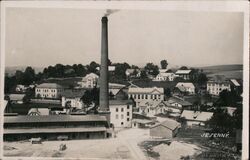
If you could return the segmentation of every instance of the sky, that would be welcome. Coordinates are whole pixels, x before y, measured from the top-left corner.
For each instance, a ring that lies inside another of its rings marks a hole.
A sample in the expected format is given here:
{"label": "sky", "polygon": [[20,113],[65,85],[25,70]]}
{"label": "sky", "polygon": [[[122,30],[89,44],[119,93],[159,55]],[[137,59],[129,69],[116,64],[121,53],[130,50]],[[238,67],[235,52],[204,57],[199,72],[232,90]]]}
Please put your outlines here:
{"label": "sky", "polygon": [[[109,40],[109,57],[112,62],[125,62],[136,65],[143,66],[147,63],[151,62],[159,65],[161,60],[166,59],[170,66],[206,66],[230,64],[243,64],[243,14],[235,12],[198,12],[143,10],[120,10],[109,16],[108,28]],[[100,62],[101,40],[101,18],[104,14],[106,10],[70,9],[34,8],[6,8],[6,66],[28,66],[45,67],[59,63],[64,64],[88,64],[92,61]]]}

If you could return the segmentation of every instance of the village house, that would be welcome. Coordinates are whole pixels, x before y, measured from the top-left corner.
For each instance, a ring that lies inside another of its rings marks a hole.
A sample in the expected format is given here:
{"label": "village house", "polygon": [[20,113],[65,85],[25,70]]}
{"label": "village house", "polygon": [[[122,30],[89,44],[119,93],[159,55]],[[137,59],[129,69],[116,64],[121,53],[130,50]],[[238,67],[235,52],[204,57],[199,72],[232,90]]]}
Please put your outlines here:
{"label": "village house", "polygon": [[117,128],[131,127],[132,123],[132,113],[133,101],[131,100],[111,100],[109,101],[110,115],[110,119],[111,125],[112,123],[114,127]]}
{"label": "village house", "polygon": [[178,108],[174,106],[172,106],[166,101],[144,101],[140,103],[139,109],[139,113],[145,115],[149,117],[154,117],[155,115],[162,114],[167,114],[171,116],[180,116],[181,110]]}
{"label": "village house", "polygon": [[7,96],[10,103],[13,104],[23,104],[24,103],[25,95],[26,94],[10,94]]}
{"label": "village house", "polygon": [[171,140],[174,136],[175,137],[178,132],[178,131],[181,126],[181,124],[174,120],[170,119],[166,119],[165,121],[157,124],[151,127],[150,128],[150,136],[154,138],[166,138]]}
{"label": "village house", "polygon": [[164,89],[162,88],[153,87],[151,88],[129,88],[128,91],[128,98],[133,98],[136,103],[136,107],[138,107],[140,103],[140,102],[145,101],[160,101],[164,100]]}
{"label": "village house", "polygon": [[57,99],[61,98],[61,96],[65,89],[66,88],[58,84],[54,83],[43,83],[39,85],[35,88],[35,96],[38,98],[46,98]]}
{"label": "village house", "polygon": [[174,81],[175,75],[175,74],[170,72],[168,73],[161,73],[161,72],[152,80],[155,81]]}
{"label": "village house", "polygon": [[207,92],[212,95],[217,96],[219,96],[220,92],[223,92],[221,91],[225,90],[231,91],[230,83],[228,79],[224,78],[226,77],[221,75],[217,75],[215,76],[207,82]]}
{"label": "village house", "polygon": [[81,90],[69,90],[65,91],[62,95],[61,104],[62,102],[62,107],[71,108],[78,109],[82,109],[84,106],[84,104],[82,100],[81,99],[84,94],[86,90],[79,89]]}
{"label": "village house", "polygon": [[174,106],[180,109],[189,109],[193,106],[192,105],[190,102],[183,100],[185,99],[175,97],[171,97],[166,101],[172,106]]}
{"label": "village house", "polygon": [[174,89],[173,94],[176,95],[184,95],[188,94],[186,95],[191,95],[195,94],[195,87],[193,83],[187,82],[180,82],[178,83],[177,83]]}
{"label": "village house", "polygon": [[182,118],[186,125],[190,127],[195,126],[204,126],[207,121],[212,118],[213,114],[213,112],[194,111],[188,110],[183,110],[183,111],[180,118]]}
{"label": "village house", "polygon": [[177,70],[175,74],[180,77],[184,79],[185,80],[190,80],[191,76],[191,72],[193,71],[189,70]]}
{"label": "village house", "polygon": [[126,76],[129,78],[137,78],[141,76],[141,72],[140,69],[127,69],[125,72]]}
{"label": "village house", "polygon": [[[114,66],[108,66],[108,71],[110,72],[114,72],[116,67]],[[100,71],[100,67],[96,67],[97,70]]]}
{"label": "village house", "polygon": [[91,74],[88,74],[84,77],[83,77],[81,81],[77,83],[80,87],[81,88],[93,88],[97,86],[97,81],[98,83],[99,76],[94,73],[89,73]]}

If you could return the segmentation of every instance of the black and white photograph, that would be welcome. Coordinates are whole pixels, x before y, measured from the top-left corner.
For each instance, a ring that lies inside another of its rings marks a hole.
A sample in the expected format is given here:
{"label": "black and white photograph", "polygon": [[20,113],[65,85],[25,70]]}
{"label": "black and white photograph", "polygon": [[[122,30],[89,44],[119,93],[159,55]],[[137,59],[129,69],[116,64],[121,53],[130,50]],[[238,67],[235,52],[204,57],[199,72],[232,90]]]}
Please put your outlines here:
{"label": "black and white photograph", "polygon": [[181,2],[161,2],[77,1],[25,1],[19,2],[13,1],[1,3],[1,78],[0,82],[1,118],[1,136],[2,158],[35,159],[101,159],[156,160],[235,160],[248,159],[249,92],[249,4],[245,2],[205,2],[201,3],[197,1]]}

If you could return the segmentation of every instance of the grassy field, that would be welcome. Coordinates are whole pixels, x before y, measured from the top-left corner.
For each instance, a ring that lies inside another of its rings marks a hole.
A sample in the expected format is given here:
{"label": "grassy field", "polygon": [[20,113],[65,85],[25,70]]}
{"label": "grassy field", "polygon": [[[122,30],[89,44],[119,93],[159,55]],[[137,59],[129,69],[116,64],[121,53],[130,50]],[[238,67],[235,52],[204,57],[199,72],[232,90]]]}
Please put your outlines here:
{"label": "grassy field", "polygon": [[223,75],[228,78],[231,78],[242,79],[243,75],[243,65],[222,65],[218,66],[215,66],[203,67],[199,69],[203,69],[204,73],[206,73],[208,77],[213,77],[215,75]]}

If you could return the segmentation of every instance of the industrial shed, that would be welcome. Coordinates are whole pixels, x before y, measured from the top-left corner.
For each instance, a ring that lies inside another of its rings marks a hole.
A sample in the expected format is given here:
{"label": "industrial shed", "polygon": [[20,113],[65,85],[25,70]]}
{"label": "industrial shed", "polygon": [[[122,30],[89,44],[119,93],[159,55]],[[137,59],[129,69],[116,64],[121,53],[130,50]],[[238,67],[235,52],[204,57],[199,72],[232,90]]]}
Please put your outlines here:
{"label": "industrial shed", "polygon": [[46,140],[56,140],[60,136],[66,136],[70,139],[93,139],[104,138],[108,137],[108,122],[104,116],[94,115],[49,115],[45,116],[4,116],[4,141],[15,141],[28,139],[33,138],[37,138],[39,137]]}
{"label": "industrial shed", "polygon": [[181,124],[176,121],[169,119],[161,123],[159,123],[155,125],[150,128],[150,136],[154,138],[166,138],[171,139],[176,136],[177,133],[179,128],[181,127]]}

